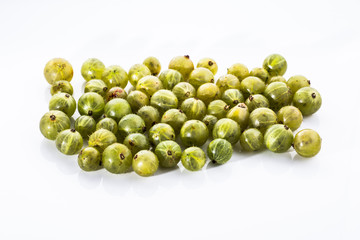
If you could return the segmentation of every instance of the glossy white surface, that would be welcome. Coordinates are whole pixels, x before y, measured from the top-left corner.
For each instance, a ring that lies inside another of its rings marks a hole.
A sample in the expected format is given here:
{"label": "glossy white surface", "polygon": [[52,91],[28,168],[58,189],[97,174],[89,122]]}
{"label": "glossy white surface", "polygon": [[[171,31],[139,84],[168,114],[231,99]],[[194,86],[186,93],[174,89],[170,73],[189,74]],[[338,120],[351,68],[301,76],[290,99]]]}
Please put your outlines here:
{"label": "glossy white surface", "polygon": [[[359,1],[219,1],[185,1],[176,2],[164,1],[46,1],[0,1],[0,13],[1,119],[0,216],[0,239],[108,239],[112,238],[131,239],[216,239],[360,239],[360,162],[358,154],[359,145],[359,76],[360,30]],[[251,68],[261,66],[263,59],[270,53],[280,53],[288,60],[288,69],[284,77],[300,74],[307,76],[323,97],[323,107],[313,116],[305,118],[301,128],[317,129],[323,140],[322,151],[313,159],[302,159],[292,151],[282,154],[276,154],[266,151],[254,154],[241,153],[236,147],[233,158],[226,165],[214,167],[209,164],[201,172],[191,173],[181,168],[169,171],[159,171],[154,177],[141,178],[133,174],[113,175],[103,170],[91,173],[82,172],[77,165],[76,156],[64,156],[56,150],[54,143],[43,138],[38,128],[40,118],[47,110],[50,97],[49,86],[43,76],[43,68],[49,59],[62,56],[72,63],[75,73],[72,81],[75,99],[79,99],[84,82],[80,73],[81,63],[90,57],[97,57],[107,65],[118,64],[128,70],[132,64],[139,63],[149,55],[158,56],[165,70],[172,56],[189,54],[195,65],[201,57],[213,57],[219,65],[218,78],[232,63],[241,62]]]}

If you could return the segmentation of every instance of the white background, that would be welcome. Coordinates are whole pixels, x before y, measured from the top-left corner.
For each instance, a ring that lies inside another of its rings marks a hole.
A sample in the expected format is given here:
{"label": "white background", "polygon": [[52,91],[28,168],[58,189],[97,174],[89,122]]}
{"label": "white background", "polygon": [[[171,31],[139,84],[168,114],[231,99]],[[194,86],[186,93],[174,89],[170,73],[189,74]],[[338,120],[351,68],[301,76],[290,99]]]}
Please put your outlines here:
{"label": "white background", "polygon": [[[0,202],[0,239],[246,239],[360,239],[360,160],[358,156],[359,140],[359,101],[360,1],[224,1],[81,1],[20,1],[0,0],[1,131]],[[261,66],[263,59],[271,53],[280,53],[288,60],[288,69],[285,78],[301,73],[311,80],[313,86],[322,94],[323,106],[316,114],[305,119],[301,128],[313,128],[319,132],[323,140],[322,151],[313,159],[302,159],[292,151],[282,154],[276,154],[266,151],[255,154],[240,153],[237,146],[232,160],[221,167],[206,166],[201,172],[190,173],[181,169],[161,171],[151,178],[141,178],[134,174],[113,175],[103,170],[91,173],[82,172],[77,165],[76,156],[66,157],[57,151],[53,142],[43,138],[38,127],[41,116],[48,110],[49,86],[43,76],[43,67],[53,57],[62,57],[70,61],[74,69],[74,97],[78,100],[84,82],[80,73],[81,63],[90,57],[100,58],[106,65],[118,64],[127,69],[151,55],[159,57],[164,70],[173,56],[189,54],[195,64],[201,57],[213,57],[219,65],[218,77],[226,72],[226,68],[236,62],[244,63],[250,68]]]}

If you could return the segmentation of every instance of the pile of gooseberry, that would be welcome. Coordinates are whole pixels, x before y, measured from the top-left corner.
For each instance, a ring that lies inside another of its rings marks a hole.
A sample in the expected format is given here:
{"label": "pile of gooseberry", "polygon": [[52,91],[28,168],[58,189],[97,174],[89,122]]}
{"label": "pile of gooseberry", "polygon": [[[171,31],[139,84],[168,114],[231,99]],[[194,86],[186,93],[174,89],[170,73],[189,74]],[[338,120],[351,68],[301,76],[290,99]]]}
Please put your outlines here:
{"label": "pile of gooseberry", "polygon": [[[305,129],[293,134],[301,125],[304,116],[312,115],[321,108],[322,100],[318,91],[310,86],[310,81],[302,75],[295,75],[286,80],[283,76],[287,69],[287,62],[280,54],[272,54],[265,59],[262,66],[251,70],[241,63],[235,63],[227,69],[227,74],[219,77],[215,83],[215,76],[218,70],[218,64],[211,58],[202,58],[195,67],[188,55],[174,57],[170,62],[167,70],[161,72],[161,64],[156,57],[148,57],[140,64],[133,65],[128,72],[118,65],[106,66],[96,58],[86,59],[81,68],[81,74],[86,82],[83,95],[76,101],[73,97],[73,88],[70,82],[73,76],[73,68],[69,62],[61,58],[52,59],[45,66],[44,75],[51,87],[50,92],[52,96],[49,105],[49,112],[45,113],[40,121],[40,130],[45,138],[55,141],[56,148],[62,153],[68,155],[78,154],[78,165],[85,171],[95,171],[103,168],[114,174],[125,173],[134,170],[139,176],[151,176],[160,168],[175,168],[180,162],[188,171],[197,171],[203,168],[208,158],[215,164],[224,164],[230,160],[234,145],[239,143],[243,151],[251,152],[266,149],[276,153],[287,152],[292,146],[301,157],[314,157],[321,149],[321,138],[315,130]],[[72,125],[70,120],[77,109],[80,115]],[[206,155],[201,147],[210,139]],[[129,81],[131,86],[126,92]]]}

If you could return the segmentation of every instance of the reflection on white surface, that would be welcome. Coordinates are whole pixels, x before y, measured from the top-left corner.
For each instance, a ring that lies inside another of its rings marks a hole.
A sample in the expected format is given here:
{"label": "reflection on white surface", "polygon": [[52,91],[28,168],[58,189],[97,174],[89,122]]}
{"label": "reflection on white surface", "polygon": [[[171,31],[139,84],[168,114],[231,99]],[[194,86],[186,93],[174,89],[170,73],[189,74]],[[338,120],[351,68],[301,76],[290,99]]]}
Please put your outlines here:
{"label": "reflection on white surface", "polygon": [[206,177],[206,170],[203,170],[196,172],[182,171],[180,176],[178,176],[181,184],[184,188],[192,190],[194,189],[198,189],[204,186],[207,180]]}
{"label": "reflection on white surface", "polygon": [[293,159],[293,167],[291,173],[292,175],[297,176],[309,178],[313,178],[317,176],[318,176],[320,166],[321,156],[321,155],[316,156],[312,158],[304,158],[297,154],[296,154]]}
{"label": "reflection on white surface", "polygon": [[86,189],[91,190],[96,188],[99,187],[101,182],[103,178],[103,173],[99,171],[89,172],[82,171],[81,169],[78,169],[78,180],[80,185]]}
{"label": "reflection on white surface", "polygon": [[181,172],[177,165],[176,167],[168,169],[159,169],[155,175],[156,176],[153,177],[158,179],[158,186],[165,191],[175,189],[179,186],[180,182]]}
{"label": "reflection on white surface", "polygon": [[206,173],[208,181],[210,185],[216,185],[229,184],[229,182],[233,177],[233,170],[231,165],[235,163],[229,162],[227,164],[221,165],[212,164],[210,161],[206,169]]}
{"label": "reflection on white surface", "polygon": [[115,174],[108,173],[103,170],[99,170],[101,171],[102,179],[102,187],[106,192],[107,193],[114,196],[125,196],[131,188],[133,183],[129,177],[129,173],[120,176]]}
{"label": "reflection on white surface", "polygon": [[40,144],[40,151],[43,157],[43,159],[48,161],[56,165],[56,166],[63,174],[70,175],[76,174],[79,170],[75,156],[68,156],[63,154],[59,151],[56,149],[55,142],[47,139],[43,139]]}
{"label": "reflection on white surface", "polygon": [[292,157],[290,153],[291,152],[279,153],[275,153],[268,151],[264,151],[262,154],[262,158],[261,162],[262,166],[266,173],[277,176],[286,174],[287,173],[292,169]]}

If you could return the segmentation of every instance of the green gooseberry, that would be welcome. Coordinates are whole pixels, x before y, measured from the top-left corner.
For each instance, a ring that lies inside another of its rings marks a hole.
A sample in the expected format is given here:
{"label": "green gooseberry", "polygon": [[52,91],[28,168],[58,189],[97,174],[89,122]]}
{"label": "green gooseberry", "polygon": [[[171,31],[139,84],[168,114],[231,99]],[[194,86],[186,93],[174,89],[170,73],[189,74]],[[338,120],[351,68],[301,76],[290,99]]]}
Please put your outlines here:
{"label": "green gooseberry", "polygon": [[248,129],[247,129],[241,134],[240,139],[240,143],[242,150],[250,152],[255,151],[257,151],[263,149],[264,145],[264,139],[263,135],[258,129],[254,128],[250,128]]}
{"label": "green gooseberry", "polygon": [[209,69],[213,74],[214,75],[216,74],[218,70],[218,66],[216,62],[211,58],[206,58],[208,57],[200,59],[197,65],[197,68],[200,68],[201,67]]}
{"label": "green gooseberry", "polygon": [[283,76],[285,73],[287,69],[287,63],[284,57],[278,54],[272,54],[265,58],[265,59],[263,62],[263,68],[268,71],[270,77],[271,76]]}
{"label": "green gooseberry", "polygon": [[320,94],[316,89],[309,87],[305,87],[300,89],[295,93],[293,100],[293,105],[299,109],[303,115],[304,116],[308,116],[312,114],[313,114],[319,110],[322,104],[322,99]]}
{"label": "green gooseberry", "polygon": [[219,138],[224,139],[228,141],[232,144],[234,144],[239,141],[240,135],[241,133],[239,124],[233,120],[228,118],[224,118],[219,120],[218,120],[214,126],[213,130],[212,135],[214,139]]}
{"label": "green gooseberry", "polygon": [[101,80],[95,79],[91,80],[89,80],[85,85],[84,93],[85,91],[85,93],[89,92],[93,92],[97,93],[103,97],[105,96],[108,90],[108,88],[105,82]]}
{"label": "green gooseberry", "polygon": [[69,82],[65,80],[60,80],[55,82],[54,82],[51,87],[50,90],[51,95],[54,95],[60,92],[68,93],[68,94],[72,95],[73,93],[73,88],[70,82]]}
{"label": "green gooseberry", "polygon": [[152,75],[151,74],[151,72],[148,67],[143,64],[134,64],[129,70],[128,74],[129,80],[132,86],[136,87],[140,79],[146,76]]}
{"label": "green gooseberry", "polygon": [[210,133],[212,133],[213,128],[215,124],[218,120],[217,117],[216,117],[212,115],[207,115],[203,118],[202,122],[205,123],[205,124],[207,127]]}
{"label": "green gooseberry", "polygon": [[230,105],[228,105],[222,100],[215,100],[211,102],[210,102],[207,108],[207,113],[208,115],[212,115],[218,118],[218,119],[225,118],[228,111],[229,111],[230,107]]}
{"label": "green gooseberry", "polygon": [[247,128],[249,123],[249,115],[250,115],[249,111],[247,107],[244,103],[241,103],[232,108],[228,111],[226,117],[235,121],[240,125],[241,130],[243,130]]}
{"label": "green gooseberry", "polygon": [[224,139],[217,138],[210,142],[207,149],[207,154],[210,160],[214,163],[220,164],[224,164],[230,160],[233,152],[233,149],[231,143]]}
{"label": "green gooseberry", "polygon": [[295,150],[300,156],[305,157],[312,157],[318,154],[321,149],[321,146],[322,140],[319,134],[315,131],[311,129],[305,129],[300,131],[295,135],[294,142],[294,148]]}
{"label": "green gooseberry", "polygon": [[105,66],[99,59],[93,58],[89,58],[83,63],[81,69],[81,73],[83,77],[86,81],[88,81],[92,79],[101,79],[102,77],[102,75],[105,70]]}
{"label": "green gooseberry", "polygon": [[227,69],[227,73],[235,76],[241,81],[247,77],[248,77],[250,73],[249,72],[248,68],[243,64],[239,63],[236,63],[231,66],[231,67]]}
{"label": "green gooseberry", "polygon": [[264,92],[264,96],[268,99],[270,104],[270,108],[274,110],[275,111],[277,111],[284,106],[290,105],[292,101],[293,95],[290,89],[285,83],[279,82],[273,82],[267,86]]}
{"label": "green gooseberry", "polygon": [[203,84],[208,83],[214,83],[214,76],[212,72],[209,69],[200,67],[201,68],[197,68],[192,71],[189,77],[188,82],[195,87],[195,90]]}
{"label": "green gooseberry", "polygon": [[159,166],[159,161],[156,155],[152,152],[148,150],[142,150],[135,154],[135,155],[132,162],[132,167],[136,174],[143,177],[148,177],[154,175],[154,174],[157,170]]}
{"label": "green gooseberry", "polygon": [[180,138],[184,146],[188,147],[191,146],[196,146],[200,147],[205,144],[209,136],[209,132],[207,126],[202,122],[198,120],[190,120],[185,122],[181,128],[180,133]]}
{"label": "green gooseberry", "polygon": [[310,81],[305,77],[301,75],[296,75],[291,77],[290,77],[287,82],[288,87],[291,89],[292,93],[296,93],[296,91],[304,87],[310,87]]}
{"label": "green gooseberry", "polygon": [[222,94],[222,98],[221,98],[225,103],[231,107],[233,107],[240,103],[242,103],[244,102],[244,98],[242,93],[237,89],[228,89]]}
{"label": "green gooseberry", "polygon": [[102,119],[96,124],[96,130],[102,129],[106,129],[110,131],[115,134],[117,134],[118,130],[118,126],[117,122],[113,119],[108,117],[106,117]]}
{"label": "green gooseberry", "polygon": [[106,103],[115,98],[120,98],[125,99],[127,98],[127,94],[125,90],[123,88],[119,87],[112,87],[105,95],[104,99]]}
{"label": "green gooseberry", "polygon": [[241,81],[240,89],[242,93],[246,96],[263,93],[265,89],[265,84],[260,78],[251,76],[246,78]]}
{"label": "green gooseberry", "polygon": [[51,85],[60,80],[64,80],[69,82],[72,80],[73,76],[73,69],[70,63],[66,60],[62,58],[54,58],[47,62],[44,69],[44,76],[47,81]]}
{"label": "green gooseberry", "polygon": [[137,112],[140,108],[144,106],[149,105],[149,97],[144,93],[140,91],[136,90],[130,92],[127,97],[126,99],[130,105],[133,112]]}
{"label": "green gooseberry", "polygon": [[269,78],[267,82],[267,84],[270,84],[274,82],[281,82],[285,83],[287,82],[285,78],[282,76],[274,76],[270,78]]}
{"label": "green gooseberry", "polygon": [[189,98],[192,98],[196,96],[196,90],[190,83],[186,82],[181,82],[177,84],[176,84],[172,90],[172,91],[178,99],[179,102],[183,102],[185,100]]}
{"label": "green gooseberry", "polygon": [[218,78],[217,82],[216,80],[216,84],[219,88],[222,95],[227,89],[240,89],[240,84],[241,86],[240,80],[235,76],[231,74],[227,74]]}
{"label": "green gooseberry", "polygon": [[43,115],[40,121],[39,127],[41,132],[44,137],[51,140],[55,140],[59,132],[60,132],[66,129],[69,129],[71,124],[69,117],[64,113],[60,111],[56,110],[55,110],[47,112]]}
{"label": "green gooseberry", "polygon": [[129,114],[125,116],[119,121],[118,128],[119,134],[122,139],[123,139],[128,135],[132,133],[145,133],[146,131],[146,126],[144,120],[139,116],[135,114]]}
{"label": "green gooseberry", "polygon": [[250,113],[249,120],[249,125],[250,127],[259,129],[261,132],[265,132],[265,131],[268,127],[277,123],[277,117],[276,113],[272,110],[268,108],[266,108],[260,107],[262,108],[257,108]]}
{"label": "green gooseberry", "polygon": [[80,133],[81,136],[85,139],[87,139],[95,130],[96,132],[96,122],[92,117],[85,115],[78,117],[75,122],[75,130]]}
{"label": "green gooseberry", "polygon": [[95,148],[101,152],[103,152],[105,149],[106,148],[112,144],[117,142],[117,138],[116,138],[115,134],[108,130],[104,129],[99,129],[92,133],[89,138],[88,145]]}
{"label": "green gooseberry", "polygon": [[87,147],[83,149],[82,149],[79,154],[78,157],[78,164],[81,169],[85,171],[95,171],[100,169],[103,167],[102,164],[102,156],[100,152],[95,148],[91,147]]}
{"label": "green gooseberry", "polygon": [[297,108],[293,106],[287,106],[283,107],[278,111],[277,116],[278,122],[287,126],[293,131],[294,131],[299,128],[303,120],[303,117],[301,111]]}
{"label": "green gooseberry", "polygon": [[182,164],[187,170],[192,171],[198,171],[202,169],[206,162],[206,156],[204,152],[201,148],[197,147],[190,147],[186,149],[182,152],[181,159]]}
{"label": "green gooseberry", "polygon": [[159,76],[159,78],[163,85],[164,89],[172,90],[177,84],[184,81],[182,74],[176,70],[170,69],[163,71]]}
{"label": "green gooseberry", "polygon": [[70,117],[73,115],[76,109],[76,102],[74,98],[69,94],[67,93],[59,92],[51,97],[49,104],[49,110],[58,110],[63,112],[66,114]]}
{"label": "green gooseberry", "polygon": [[173,58],[170,62],[168,68],[176,70],[181,73],[184,79],[184,80],[188,80],[189,77],[191,72],[194,70],[194,65],[192,61],[190,59],[189,55],[185,55],[183,56],[178,56]]}
{"label": "green gooseberry", "polygon": [[74,129],[68,129],[61,131],[57,136],[55,142],[57,149],[62,153],[68,155],[73,155],[78,153],[81,149],[83,145],[83,139],[81,135]]}
{"label": "green gooseberry", "polygon": [[220,91],[217,85],[213,83],[206,83],[199,86],[199,88],[197,90],[197,98],[201,100],[207,105],[212,101],[220,98],[221,96]]}
{"label": "green gooseberry", "polygon": [[245,102],[248,108],[250,113],[257,108],[269,108],[270,106],[270,104],[267,98],[260,94],[256,94],[254,95],[250,95],[246,101]]}
{"label": "green gooseberry", "polygon": [[187,117],[185,113],[180,109],[168,109],[163,115],[160,122],[169,124],[174,130],[178,134],[183,124],[187,121]]}
{"label": "green gooseberry", "polygon": [[110,145],[104,150],[104,151],[102,155],[102,162],[105,169],[111,173],[116,174],[124,173],[128,172],[132,164],[132,154],[130,150],[123,144],[118,143],[114,143]]}
{"label": "green gooseberry", "polygon": [[126,115],[132,113],[131,107],[129,103],[124,99],[120,98],[116,98],[111,100],[105,105],[104,112],[106,116],[112,118],[117,122],[119,122],[120,119]]}
{"label": "green gooseberry", "polygon": [[102,74],[101,81],[102,79],[107,86],[107,87],[111,88],[116,87],[120,87],[124,89],[127,85],[129,80],[129,77],[126,71],[121,67],[117,65],[113,65],[108,67],[107,67]]}
{"label": "green gooseberry", "polygon": [[91,116],[96,119],[100,117],[104,112],[105,103],[103,98],[97,93],[91,92],[87,92],[89,93],[85,93],[79,98],[78,103],[78,110],[81,116],[82,115],[86,115]]}
{"label": "green gooseberry", "polygon": [[156,108],[157,108],[160,113],[164,113],[166,111],[170,109],[177,108],[178,106],[178,100],[174,93],[172,91],[163,89],[161,90],[159,90],[153,94],[150,101],[150,105]]}
{"label": "green gooseberry", "polygon": [[155,57],[152,56],[148,57],[143,61],[143,63],[146,67],[147,66],[153,76],[157,76],[160,73],[161,69],[161,64],[159,60]]}
{"label": "green gooseberry", "polygon": [[143,92],[150,98],[154,93],[163,88],[162,82],[160,81],[158,77],[149,75],[151,76],[146,76],[142,78],[139,80],[137,85],[136,86],[136,90],[142,91]]}
{"label": "green gooseberry", "polygon": [[268,81],[269,77],[269,75],[267,71],[263,68],[262,68],[256,67],[258,68],[253,68],[250,72],[249,76],[252,76],[260,78],[265,84]]}
{"label": "green gooseberry", "polygon": [[[287,86],[285,83],[281,82],[274,82],[266,86],[265,90],[264,95],[267,100],[267,102],[263,101],[262,107],[268,107],[275,111],[277,111],[284,106],[290,105],[293,97],[291,90]],[[260,99],[258,99],[258,100],[260,104]]]}
{"label": "green gooseberry", "polygon": [[293,142],[294,138],[293,134],[290,128],[285,125],[281,124],[277,124],[270,126],[266,131],[264,137],[265,146],[271,151],[273,152],[280,153],[286,152],[291,146]]}
{"label": "green gooseberry", "polygon": [[174,141],[169,141],[163,141],[161,142],[156,146],[155,153],[158,158],[160,166],[166,168],[170,168],[176,166],[179,162],[181,158],[182,152],[181,147]]}
{"label": "green gooseberry", "polygon": [[206,106],[202,100],[195,98],[189,98],[182,102],[180,109],[186,114],[186,115],[189,120],[194,119],[202,120],[203,118],[206,114]]}
{"label": "green gooseberry", "polygon": [[149,150],[150,148],[150,144],[148,139],[144,134],[138,133],[131,133],[133,134],[129,134],[125,139],[123,143],[125,145],[131,150],[132,154],[133,155],[142,150]]}
{"label": "green gooseberry", "polygon": [[142,109],[141,107],[137,113],[137,115],[141,117],[144,121],[147,129],[149,129],[153,126],[158,123],[160,123],[160,119],[161,119],[159,111],[155,108],[151,106],[143,106]]}
{"label": "green gooseberry", "polygon": [[158,123],[151,127],[149,131],[149,139],[152,144],[156,146],[161,142],[163,141],[170,140],[175,140],[175,133],[173,129],[169,124],[163,123]]}

